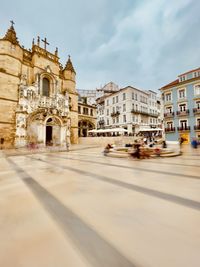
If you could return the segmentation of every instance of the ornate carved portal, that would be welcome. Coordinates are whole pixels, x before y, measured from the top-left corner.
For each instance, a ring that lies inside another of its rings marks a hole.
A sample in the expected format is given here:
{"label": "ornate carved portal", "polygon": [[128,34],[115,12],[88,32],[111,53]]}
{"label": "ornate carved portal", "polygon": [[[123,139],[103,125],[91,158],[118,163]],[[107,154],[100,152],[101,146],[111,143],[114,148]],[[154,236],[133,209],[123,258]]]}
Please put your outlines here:
{"label": "ornate carved portal", "polygon": [[16,146],[18,147],[26,145],[32,143],[38,144],[40,146],[60,146],[65,147],[69,141],[69,136],[70,130],[69,132],[70,127],[69,122],[65,117],[63,118],[57,115],[52,114],[45,112],[38,111],[29,115],[26,119],[25,117],[19,121],[20,125],[23,123],[23,119],[27,122],[27,125],[24,125],[23,132],[23,136],[21,128],[18,136],[16,136]]}

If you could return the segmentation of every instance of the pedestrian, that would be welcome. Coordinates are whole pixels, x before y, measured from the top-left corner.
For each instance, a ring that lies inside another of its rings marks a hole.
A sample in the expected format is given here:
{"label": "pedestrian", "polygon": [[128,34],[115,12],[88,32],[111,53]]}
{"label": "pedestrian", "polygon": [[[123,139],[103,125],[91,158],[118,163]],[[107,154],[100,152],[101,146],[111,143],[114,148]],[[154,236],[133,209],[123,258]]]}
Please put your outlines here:
{"label": "pedestrian", "polygon": [[111,147],[112,148],[114,147],[110,144],[107,144],[107,145],[104,150],[104,156],[108,156],[107,155],[110,151]]}
{"label": "pedestrian", "polygon": [[193,138],[192,142],[191,143],[192,147],[196,149],[197,149],[198,145],[198,143],[196,139],[197,138]]}
{"label": "pedestrian", "polygon": [[69,151],[69,143],[67,143],[66,146],[67,151]]}
{"label": "pedestrian", "polygon": [[165,139],[162,143],[162,148],[167,148],[167,145]]}

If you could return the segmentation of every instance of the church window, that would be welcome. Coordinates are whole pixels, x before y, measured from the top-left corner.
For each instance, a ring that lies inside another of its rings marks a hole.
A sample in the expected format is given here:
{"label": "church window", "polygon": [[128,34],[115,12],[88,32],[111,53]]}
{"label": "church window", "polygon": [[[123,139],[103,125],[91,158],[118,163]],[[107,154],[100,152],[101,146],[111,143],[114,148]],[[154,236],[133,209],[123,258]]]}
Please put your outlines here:
{"label": "church window", "polygon": [[47,78],[43,78],[43,89],[42,87],[43,91],[42,89],[43,96],[45,96],[49,97],[50,89],[50,83],[48,79]]}

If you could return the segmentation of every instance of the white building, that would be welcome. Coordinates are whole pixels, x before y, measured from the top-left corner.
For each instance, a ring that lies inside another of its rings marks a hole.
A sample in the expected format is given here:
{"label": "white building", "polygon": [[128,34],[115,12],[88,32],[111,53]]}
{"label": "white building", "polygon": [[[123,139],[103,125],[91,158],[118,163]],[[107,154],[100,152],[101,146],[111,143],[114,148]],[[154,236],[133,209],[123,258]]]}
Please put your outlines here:
{"label": "white building", "polygon": [[128,86],[117,91],[104,96],[97,99],[97,128],[104,128],[121,127],[128,130],[128,134],[138,133],[142,128],[147,127],[155,128],[158,127],[158,116],[157,93],[150,90],[148,91],[143,91],[133,87]]}

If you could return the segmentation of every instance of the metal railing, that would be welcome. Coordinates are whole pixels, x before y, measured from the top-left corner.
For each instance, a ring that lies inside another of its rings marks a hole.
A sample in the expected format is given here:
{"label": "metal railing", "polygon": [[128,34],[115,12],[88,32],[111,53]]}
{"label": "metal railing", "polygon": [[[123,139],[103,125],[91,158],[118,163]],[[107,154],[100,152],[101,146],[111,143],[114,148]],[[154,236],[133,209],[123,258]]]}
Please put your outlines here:
{"label": "metal railing", "polygon": [[167,127],[166,129],[165,127],[165,132],[175,132],[175,127]]}
{"label": "metal railing", "polygon": [[177,116],[179,116],[188,115],[189,113],[189,109],[185,109],[187,110],[179,111],[176,112]]}
{"label": "metal railing", "polygon": [[190,131],[190,126],[180,126],[182,127],[177,127],[177,130],[180,131]]}
{"label": "metal railing", "polygon": [[164,112],[164,117],[174,117],[174,112],[166,112],[165,114]]}

